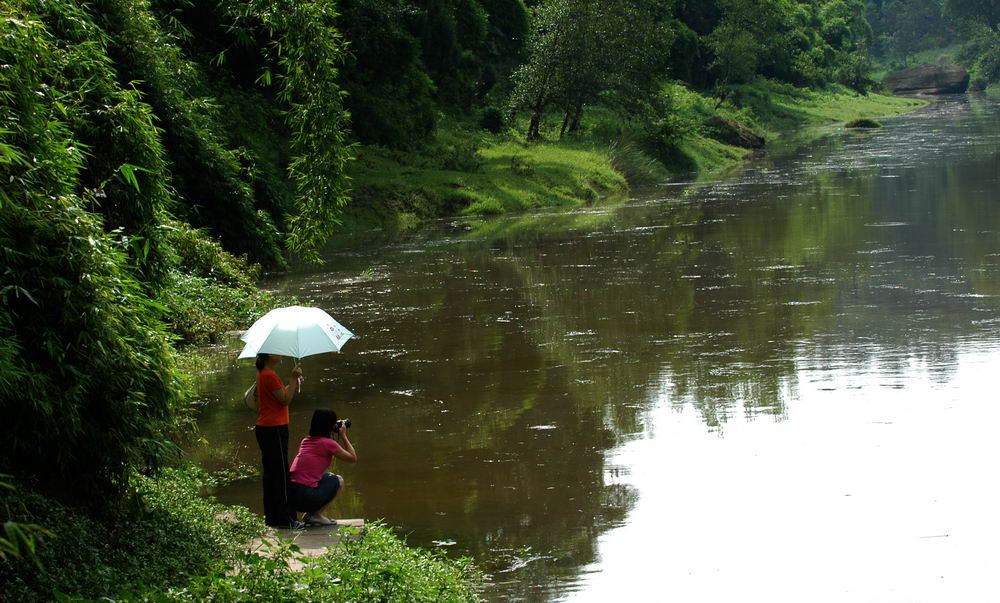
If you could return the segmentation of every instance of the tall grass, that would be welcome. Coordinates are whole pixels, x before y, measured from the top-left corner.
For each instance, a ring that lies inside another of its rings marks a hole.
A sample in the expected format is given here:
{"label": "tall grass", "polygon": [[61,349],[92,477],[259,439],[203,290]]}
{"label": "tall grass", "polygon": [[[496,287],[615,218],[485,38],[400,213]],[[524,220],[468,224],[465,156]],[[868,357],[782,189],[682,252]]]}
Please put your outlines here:
{"label": "tall grass", "polygon": [[611,166],[618,172],[623,175],[630,185],[646,185],[664,182],[670,179],[671,175],[662,162],[654,158],[644,151],[638,142],[627,138],[615,138],[609,145],[608,154]]}

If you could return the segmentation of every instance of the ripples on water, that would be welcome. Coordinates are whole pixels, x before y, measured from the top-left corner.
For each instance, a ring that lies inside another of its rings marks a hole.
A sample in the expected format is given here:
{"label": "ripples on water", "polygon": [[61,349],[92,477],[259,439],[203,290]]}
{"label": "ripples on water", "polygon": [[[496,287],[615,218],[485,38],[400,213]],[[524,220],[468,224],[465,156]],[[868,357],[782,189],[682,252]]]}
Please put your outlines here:
{"label": "ripples on water", "polygon": [[[490,599],[819,600],[974,600],[986,583],[1000,529],[993,517],[1000,499],[985,469],[998,452],[992,376],[997,357],[1000,217],[996,208],[998,128],[994,101],[953,99],[912,115],[887,120],[882,131],[861,135],[834,129],[817,140],[790,144],[724,182],[659,188],[657,193],[626,205],[489,221],[472,229],[450,224],[420,239],[330,256],[327,273],[286,276],[271,286],[329,310],[359,336],[339,355],[305,360],[308,381],[292,415],[293,441],[302,435],[312,408],[328,404],[352,419],[362,463],[342,469],[350,485],[335,506],[337,516],[384,517],[418,544],[475,556],[491,574]],[[234,400],[253,370],[243,365],[206,377],[201,389],[218,400],[203,412],[201,429],[212,445],[192,452],[208,465],[257,461],[248,418]],[[219,493],[224,499],[259,507],[256,481],[247,480]]]}

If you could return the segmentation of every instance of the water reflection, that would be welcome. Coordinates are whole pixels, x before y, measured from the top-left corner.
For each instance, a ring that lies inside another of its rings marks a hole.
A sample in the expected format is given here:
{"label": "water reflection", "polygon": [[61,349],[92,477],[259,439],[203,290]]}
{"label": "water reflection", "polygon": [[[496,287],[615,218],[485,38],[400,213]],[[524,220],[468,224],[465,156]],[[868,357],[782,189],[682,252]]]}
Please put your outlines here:
{"label": "water reflection", "polygon": [[[387,519],[421,544],[456,542],[450,549],[476,556],[493,575],[490,599],[546,599],[577,591],[603,594],[601,576],[627,575],[647,597],[654,585],[622,567],[635,566],[642,535],[652,528],[671,559],[698,576],[703,568],[684,562],[679,548],[707,546],[696,531],[678,526],[685,513],[705,522],[727,491],[760,493],[731,467],[743,467],[767,485],[799,478],[784,449],[761,448],[759,437],[801,447],[807,435],[839,447],[809,416],[839,425],[841,442],[859,436],[882,468],[865,420],[906,425],[905,404],[885,404],[924,390],[929,416],[941,391],[973,393],[979,382],[959,379],[970,350],[992,349],[997,341],[1000,219],[995,201],[1000,126],[994,101],[956,99],[889,122],[884,130],[864,137],[836,130],[808,142],[796,141],[728,181],[688,187],[664,187],[657,196],[625,205],[494,221],[469,227],[449,223],[433,236],[331,256],[327,272],[276,279],[271,286],[329,310],[359,336],[340,355],[306,359],[307,384],[292,413],[292,439],[301,437],[313,408],[329,404],[356,423],[352,435],[363,461],[342,470],[350,485],[335,515]],[[222,357],[220,369],[205,376],[200,388],[210,400],[200,422],[209,446],[191,451],[209,465],[257,461],[248,413],[235,400],[254,372]],[[258,507],[257,484],[249,479],[219,493],[225,499]],[[671,505],[664,484],[695,489],[681,498],[694,509]],[[721,542],[760,534],[712,532]],[[765,451],[766,464],[734,460]],[[809,484],[828,494],[829,484],[817,477]],[[799,528],[778,519],[780,533]],[[714,471],[717,489],[702,487]],[[887,429],[903,446],[914,442]],[[817,464],[833,462],[816,451]],[[814,506],[833,498],[803,500]]]}

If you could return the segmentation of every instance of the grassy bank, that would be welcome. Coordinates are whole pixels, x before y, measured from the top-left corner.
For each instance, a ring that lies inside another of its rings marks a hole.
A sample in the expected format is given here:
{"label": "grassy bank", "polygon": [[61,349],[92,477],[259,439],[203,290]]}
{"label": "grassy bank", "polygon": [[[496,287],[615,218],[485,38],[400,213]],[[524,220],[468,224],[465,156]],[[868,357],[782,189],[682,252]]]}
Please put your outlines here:
{"label": "grassy bank", "polygon": [[385,601],[476,601],[477,572],[466,559],[449,560],[436,553],[409,547],[382,524],[370,525],[335,552],[308,561],[305,571],[291,572],[286,561],[297,553],[295,547],[280,541],[262,550],[249,550],[250,539],[266,532],[262,521],[245,508],[223,506],[199,494],[210,478],[194,467],[183,467],[166,470],[155,478],[134,477],[135,504],[121,510],[114,522],[99,522],[22,488],[0,494],[0,504],[7,510],[8,521],[46,525],[54,535],[42,538],[32,556],[23,546],[21,558],[9,554],[0,561],[0,581],[4,584],[3,599],[28,602],[57,600],[286,601],[374,600]]}
{"label": "grassy bank", "polygon": [[345,227],[387,226],[405,229],[429,218],[465,214],[491,215],[548,206],[573,205],[626,194],[626,179],[611,167],[607,149],[588,139],[560,142],[522,143],[510,135],[495,135],[470,129],[456,128],[440,132],[437,139],[427,148],[411,152],[395,151],[378,147],[363,147],[352,165],[353,197],[345,214]]}
{"label": "grassy bank", "polygon": [[341,232],[375,227],[406,230],[426,220],[447,216],[472,215],[485,216],[558,206],[573,206],[626,197],[629,187],[672,179],[710,176],[740,164],[754,150],[745,141],[756,136],[769,141],[804,127],[865,118],[879,118],[908,112],[926,104],[922,101],[877,95],[859,95],[839,86],[819,91],[764,80],[736,88],[724,104],[678,85],[665,86],[658,113],[641,120],[625,121],[600,108],[589,109],[578,132],[560,138],[558,115],[543,120],[543,141],[528,143],[523,138],[524,123],[516,122],[495,135],[470,122],[445,127],[421,149],[402,151],[370,146],[361,147],[350,170],[354,197],[345,212]]}
{"label": "grassy bank", "polygon": [[736,94],[736,101],[751,111],[757,124],[764,129],[769,139],[775,139],[805,127],[864,119],[881,118],[908,113],[926,105],[926,100],[896,97],[878,94],[859,95],[842,87],[835,87],[821,91],[802,89],[776,82],[764,82],[751,86],[741,87]]}

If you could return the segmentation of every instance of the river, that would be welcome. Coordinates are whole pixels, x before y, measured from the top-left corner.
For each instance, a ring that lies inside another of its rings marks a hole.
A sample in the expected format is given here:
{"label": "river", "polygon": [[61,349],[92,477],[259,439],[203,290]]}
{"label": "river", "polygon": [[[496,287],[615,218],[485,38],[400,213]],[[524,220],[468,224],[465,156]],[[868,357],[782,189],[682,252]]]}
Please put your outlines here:
{"label": "river", "polygon": [[[359,464],[337,467],[349,486],[332,508],[334,517],[384,518],[414,544],[473,556],[490,575],[489,600],[858,601],[986,601],[995,594],[1000,498],[993,469],[1000,454],[996,372],[1000,367],[1000,105],[986,97],[955,97],[886,122],[882,130],[859,134],[832,127],[808,139],[786,142],[737,173],[719,181],[661,186],[627,203],[473,223],[449,221],[410,237],[330,253],[321,270],[269,279],[265,286],[327,309],[358,336],[339,354],[305,359],[306,381],[290,415],[293,444],[304,434],[313,408],[327,406],[352,419]],[[212,469],[257,463],[251,415],[237,398],[254,376],[250,364],[234,362],[232,345],[197,382],[205,401],[198,421],[207,444],[191,449],[191,456]],[[260,509],[258,481],[248,477],[216,492],[221,500]]]}

